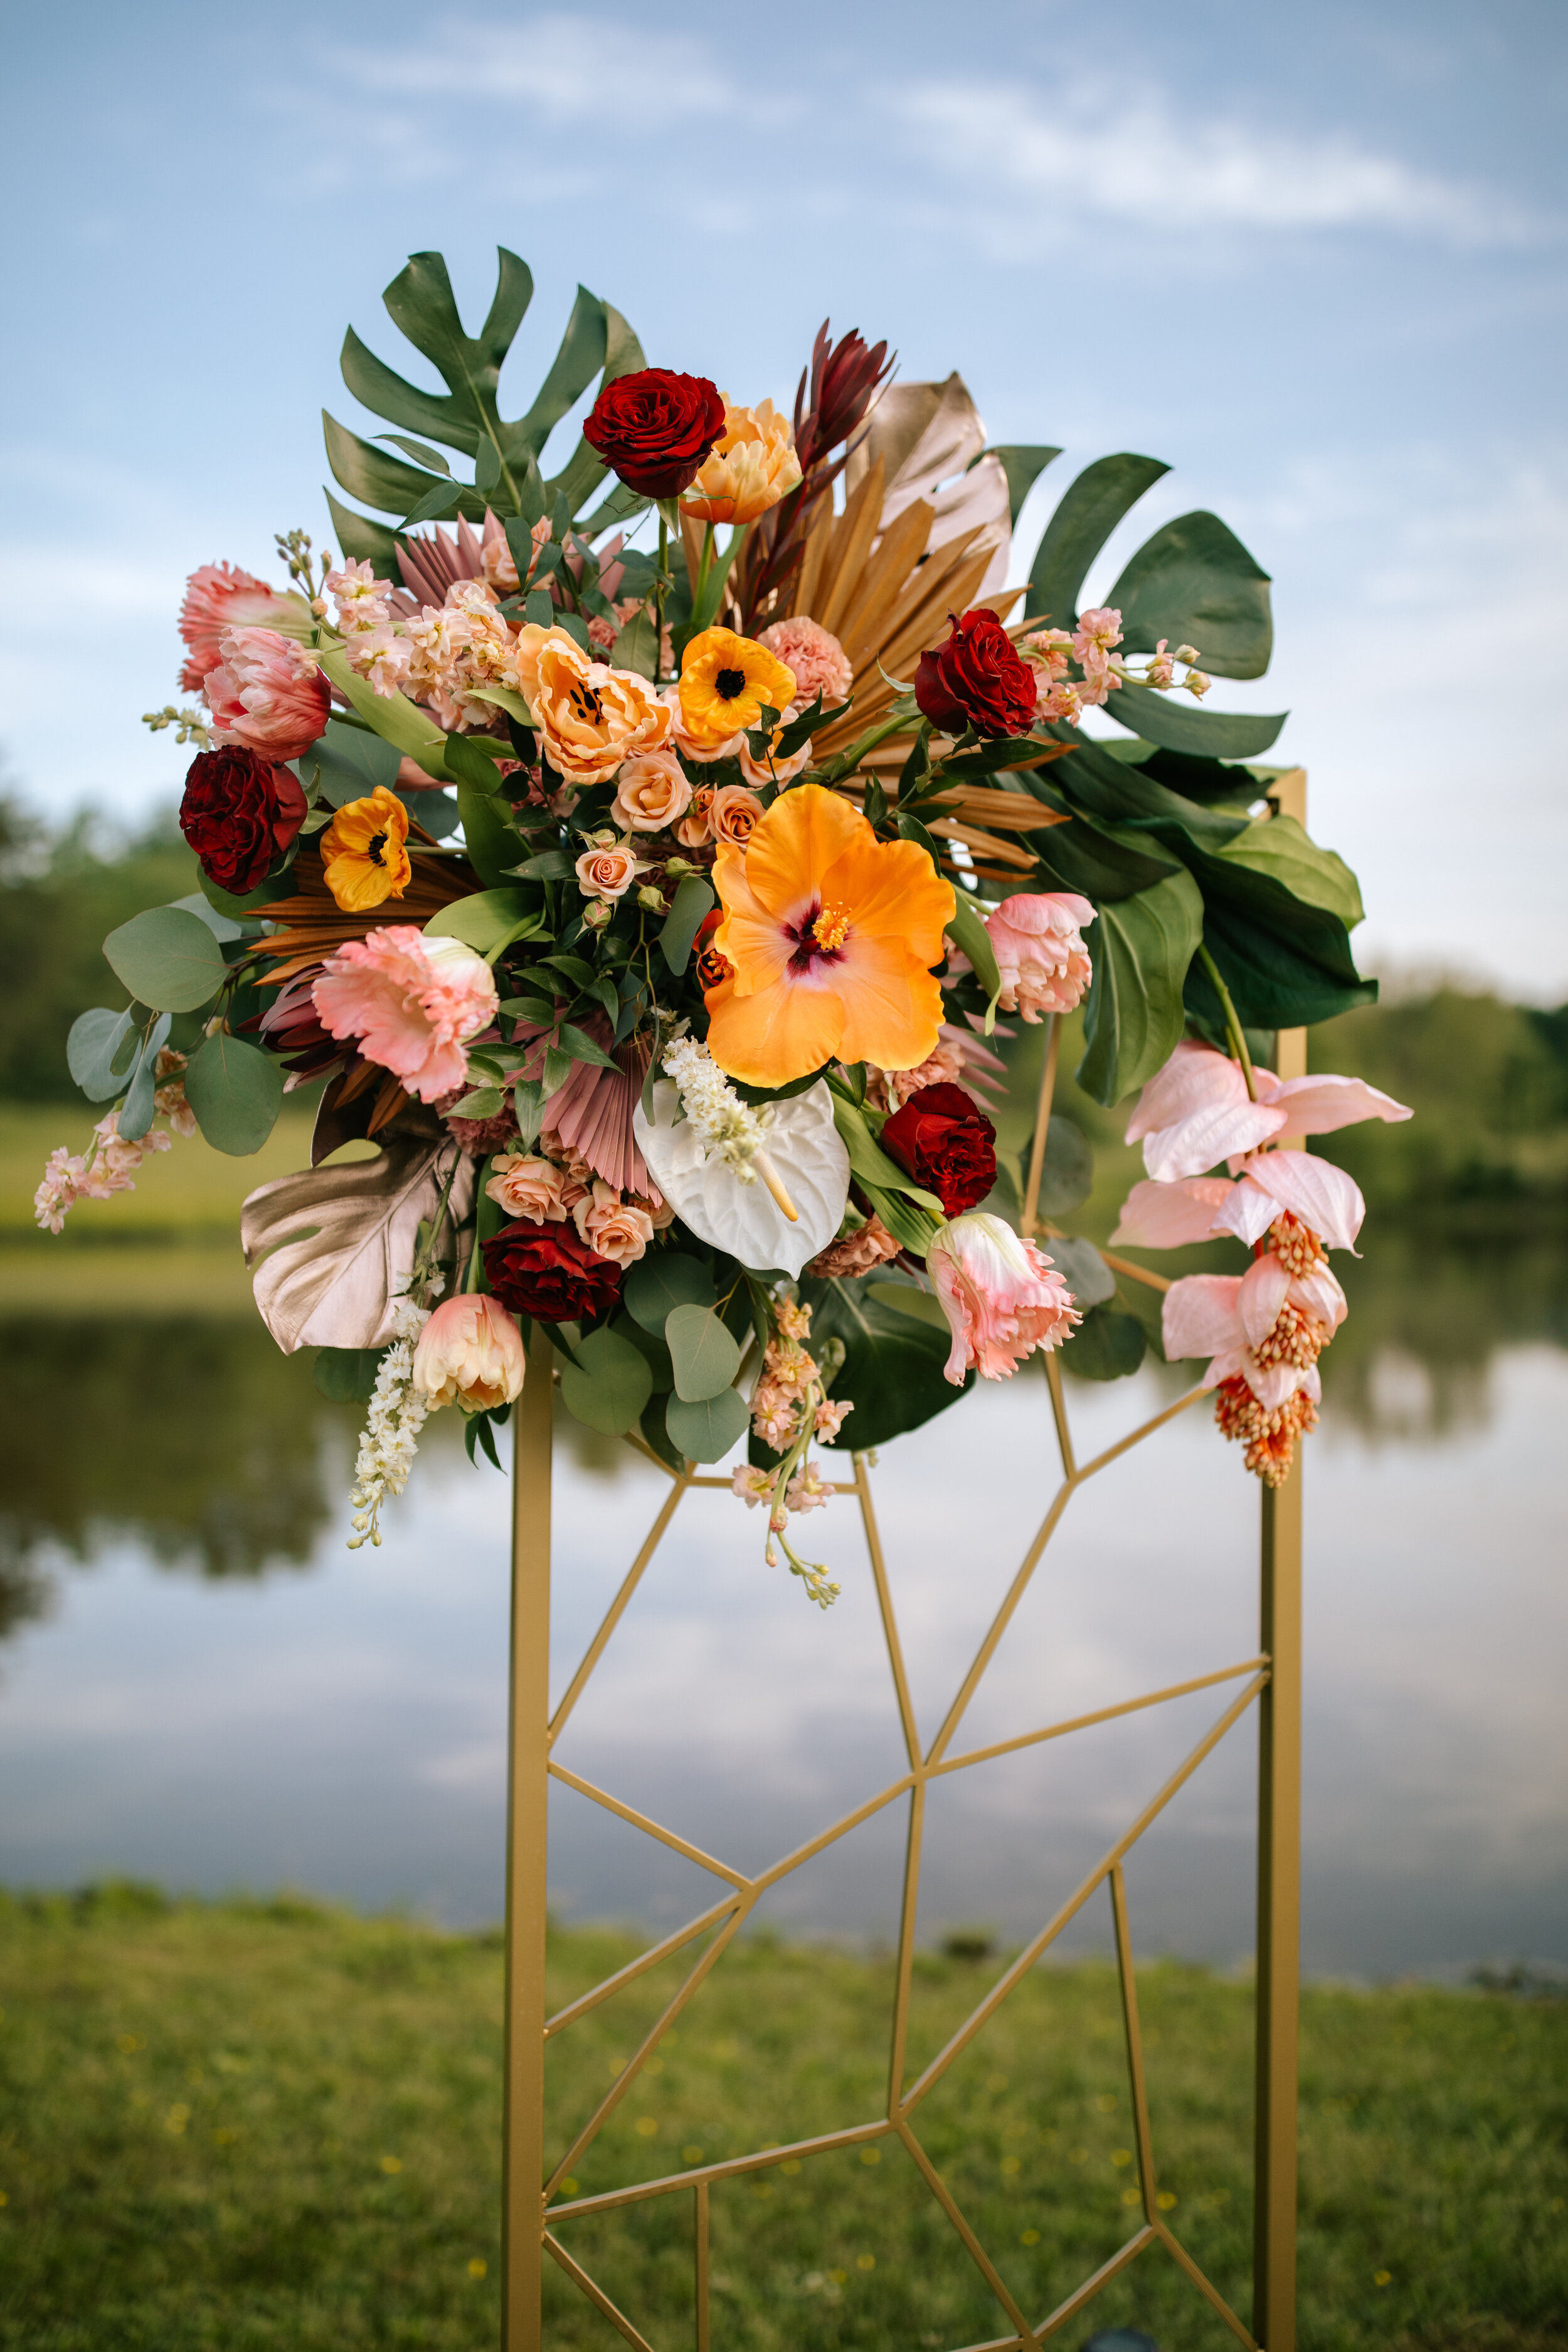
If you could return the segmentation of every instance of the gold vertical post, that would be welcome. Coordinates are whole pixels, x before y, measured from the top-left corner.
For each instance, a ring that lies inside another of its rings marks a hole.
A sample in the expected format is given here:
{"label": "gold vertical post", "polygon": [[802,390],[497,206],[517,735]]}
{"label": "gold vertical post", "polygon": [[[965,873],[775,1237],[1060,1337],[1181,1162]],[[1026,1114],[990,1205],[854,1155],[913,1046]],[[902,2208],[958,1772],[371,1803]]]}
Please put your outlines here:
{"label": "gold vertical post", "polygon": [[1060,1031],[1058,1014],[1047,1014],[1047,1025],[1036,1123],[1027,1171],[1020,1228],[1025,1239],[1033,1236],[1038,1224],[1037,1210],[1058,1060]]}
{"label": "gold vertical post", "polygon": [[[1262,1491],[1260,1647],[1271,1659],[1269,1680],[1259,1699],[1259,1768],[1253,2333],[1265,2352],[1296,2352],[1297,2136],[1299,2053],[1302,1562],[1302,1472],[1300,1457],[1283,1485]],[[1270,782],[1268,794],[1276,814],[1306,822],[1306,774],[1298,768]],[[1275,1072],[1283,1079],[1307,1074],[1307,1034],[1299,1028],[1278,1034]]]}
{"label": "gold vertical post", "polygon": [[552,1377],[552,1352],[536,1325],[523,1392],[514,1411],[508,1816],[502,2210],[502,2352],[541,2352],[542,2221],[548,1720]]}

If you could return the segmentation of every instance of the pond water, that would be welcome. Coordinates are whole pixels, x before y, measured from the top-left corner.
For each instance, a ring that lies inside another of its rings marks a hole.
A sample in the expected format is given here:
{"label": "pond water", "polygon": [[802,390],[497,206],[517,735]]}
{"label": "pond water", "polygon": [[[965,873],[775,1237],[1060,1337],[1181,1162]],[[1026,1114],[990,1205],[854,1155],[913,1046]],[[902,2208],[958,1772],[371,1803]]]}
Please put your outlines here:
{"label": "pond water", "polygon": [[[134,1308],[89,1315],[42,1303],[0,1307],[0,1883],[57,1885],[116,1873],[208,1891],[286,1885],[469,1924],[501,1908],[509,1482],[463,1459],[454,1416],[439,1416],[379,1552],[344,1548],[354,1413],[326,1405],[242,1308]],[[1325,1422],[1308,1449],[1304,1962],[1313,1974],[1459,1973],[1479,1960],[1568,1960],[1568,1742],[1564,1738],[1563,1426],[1568,1426],[1568,1259],[1560,1247],[1441,1248],[1392,1239],[1349,1277],[1353,1316],[1328,1358]],[[762,1563],[762,1523],[725,1493],[684,1501],[557,1751],[570,1768],[742,1869],[765,1864],[860,1804],[902,1769],[898,1722],[858,1517],[846,1497],[804,1524],[845,1590],[827,1615]],[[1075,1497],[964,1719],[956,1753],[1245,1660],[1257,1649],[1258,1491],[1198,1406],[1113,1464]],[[955,1773],[932,1790],[921,1898],[921,1936],[977,1925],[1012,1940],[1036,1928],[1225,1707],[1229,1684]],[[1020,1376],[883,1450],[874,1481],[916,1714],[929,1738],[1050,1499],[1057,1467],[1045,1381]],[[1245,1716],[1134,1850],[1128,1879],[1139,1945],[1232,1965],[1250,1949],[1256,1734]],[[662,1473],[565,1423],[558,1450],[552,1674],[563,1688],[666,1488]],[[560,1788],[551,1832],[553,1899],[560,1916],[673,1926],[719,1892],[707,1874]],[[785,1932],[888,1939],[897,1931],[903,1802],[889,1805],[773,1889],[757,1916]],[[1184,1392],[1179,1370],[1152,1364],[1129,1382],[1066,1384],[1080,1460]],[[1096,1902],[1063,1948],[1103,1948],[1108,1926]]]}

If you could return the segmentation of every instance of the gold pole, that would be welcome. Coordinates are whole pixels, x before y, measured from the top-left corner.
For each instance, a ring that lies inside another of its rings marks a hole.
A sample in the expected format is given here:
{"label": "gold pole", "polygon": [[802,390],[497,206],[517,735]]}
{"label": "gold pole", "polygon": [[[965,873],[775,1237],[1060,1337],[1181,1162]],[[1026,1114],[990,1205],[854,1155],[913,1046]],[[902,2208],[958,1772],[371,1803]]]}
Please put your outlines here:
{"label": "gold pole", "polygon": [[502,2202],[502,2352],[541,2352],[542,2312],[546,1884],[552,1352],[536,1325],[524,1389],[514,1412],[511,1619],[510,1636]]}
{"label": "gold pole", "polygon": [[[1282,1486],[1262,1491],[1259,1647],[1271,1657],[1270,1676],[1259,1700],[1259,1783],[1255,2124],[1254,2335],[1266,2352],[1296,2352],[1297,2131],[1299,2066],[1302,1546],[1302,1472],[1300,1455]],[[1300,768],[1271,781],[1268,793],[1276,814],[1306,822],[1306,774]],[[1276,1040],[1276,1073],[1284,1079],[1307,1074],[1307,1032],[1281,1031]]]}
{"label": "gold pole", "polygon": [[1047,1014],[1047,1029],[1036,1118],[1019,1230],[1026,1240],[1035,1235],[1038,1223],[1037,1211],[1059,1052],[1059,1024],[1058,1014]]}

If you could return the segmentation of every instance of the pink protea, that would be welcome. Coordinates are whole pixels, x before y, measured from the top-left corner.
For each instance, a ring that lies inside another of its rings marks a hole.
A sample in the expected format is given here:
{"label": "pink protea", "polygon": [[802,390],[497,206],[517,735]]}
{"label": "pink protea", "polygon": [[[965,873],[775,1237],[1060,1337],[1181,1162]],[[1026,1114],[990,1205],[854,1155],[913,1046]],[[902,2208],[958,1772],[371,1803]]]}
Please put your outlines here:
{"label": "pink protea", "polygon": [[984,1212],[971,1212],[942,1226],[927,1250],[927,1268],[950,1325],[952,1344],[944,1370],[949,1381],[960,1385],[971,1369],[992,1380],[1010,1377],[1020,1362],[1037,1349],[1055,1349],[1080,1319],[1065,1280],[1037,1244],[1016,1235],[1001,1219]]}
{"label": "pink protea", "polygon": [[429,1317],[420,1334],[412,1366],[412,1385],[435,1408],[456,1402],[467,1412],[488,1411],[515,1401],[523,1388],[527,1360],[518,1325],[507,1308],[489,1296],[463,1295],[443,1301]]}
{"label": "pink protea", "polygon": [[825,711],[844,701],[853,685],[853,668],[837,637],[808,617],[800,614],[771,625],[761,632],[758,640],[795,675],[797,704],[807,708],[821,691]]}
{"label": "pink protea", "polygon": [[309,650],[268,627],[238,627],[226,630],[219,642],[220,663],[207,672],[202,685],[213,715],[213,737],[217,744],[243,743],[279,764],[298,757],[321,736],[330,714],[330,688]]}
{"label": "pink protea", "polygon": [[334,1038],[355,1038],[364,1058],[396,1074],[408,1092],[432,1104],[463,1082],[466,1075],[465,1045],[494,1020],[499,1003],[493,975],[482,958],[456,940],[427,937],[411,925],[395,925],[373,931],[363,940],[350,941],[325,961],[322,977],[314,983],[312,998],[322,1024]]}
{"label": "pink protea", "polygon": [[310,611],[301,596],[275,591],[267,582],[226,562],[201,566],[189,576],[177,625],[188,653],[178,681],[183,691],[201,692],[205,677],[220,661],[219,641],[227,631],[244,626],[260,626],[289,632],[310,623]]}
{"label": "pink protea", "polygon": [[1003,1011],[1020,1013],[1026,1024],[1037,1024],[1040,1013],[1065,1013],[1078,1006],[1091,979],[1092,967],[1079,929],[1095,919],[1095,910],[1088,900],[1073,893],[1023,893],[1002,901],[987,919],[986,929],[997,958],[1003,985],[998,1003]]}

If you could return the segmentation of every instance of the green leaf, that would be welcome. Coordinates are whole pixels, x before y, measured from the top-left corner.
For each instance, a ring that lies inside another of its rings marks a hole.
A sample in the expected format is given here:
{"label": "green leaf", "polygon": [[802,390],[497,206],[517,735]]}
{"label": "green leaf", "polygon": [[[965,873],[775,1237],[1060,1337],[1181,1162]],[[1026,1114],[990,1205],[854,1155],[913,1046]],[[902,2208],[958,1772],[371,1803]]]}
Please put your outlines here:
{"label": "green leaf", "polygon": [[1219,518],[1201,509],[1164,524],[1131,559],[1105,600],[1122,613],[1122,653],[1152,653],[1161,636],[1172,646],[1186,642],[1197,647],[1203,670],[1235,678],[1258,677],[1267,671],[1273,646],[1268,576]]}
{"label": "green leaf", "polygon": [[584,1336],[575,1349],[576,1361],[563,1360],[561,1365],[561,1391],[563,1402],[578,1420],[610,1435],[620,1435],[636,1424],[652,1393],[652,1371],[643,1353],[612,1328],[602,1328]]}
{"label": "green leaf", "polygon": [[294,895],[297,887],[289,866],[269,877],[250,893],[237,897],[224,891],[203,872],[198,877],[202,895],[217,912],[230,916],[244,916],[259,910],[278,899]]}
{"label": "green leaf", "polygon": [[358,514],[337,499],[330,489],[323,489],[336,540],[345,560],[372,562],[378,575],[396,582],[400,576],[397,556],[399,535],[394,529]]}
{"label": "green leaf", "polygon": [[1128,1376],[1138,1370],[1146,1352],[1147,1338],[1142,1324],[1132,1314],[1099,1304],[1089,1310],[1068,1340],[1063,1360],[1068,1370],[1083,1378],[1098,1381],[1110,1381]]}
{"label": "green leaf", "polygon": [[679,1252],[664,1249],[648,1252],[627,1269],[623,1289],[623,1303],[629,1315],[644,1330],[662,1336],[670,1311],[684,1305],[712,1306],[717,1295],[710,1271],[700,1261]]}
{"label": "green leaf", "polygon": [[666,1402],[665,1423],[669,1439],[683,1455],[700,1464],[719,1462],[746,1432],[750,1416],[746,1401],[731,1387],[716,1396],[699,1402],[686,1402],[673,1392]]}
{"label": "green leaf", "polygon": [[309,785],[313,772],[325,796],[334,807],[354,798],[367,796],[378,787],[394,790],[402,755],[397,746],[381,736],[331,717],[321,736],[297,761],[301,782]]}
{"label": "green leaf", "polygon": [[612,1056],[583,1030],[570,1023],[562,1023],[559,1034],[560,1043],[574,1061],[603,1068],[615,1069],[618,1066]]}
{"label": "green leaf", "polygon": [[994,998],[1001,987],[1001,976],[994,947],[983,919],[973,902],[955,891],[955,908],[945,927],[946,934],[968,959],[987,998]]}
{"label": "green leaf", "polygon": [[179,900],[167,903],[181,910],[190,912],[205,924],[221,946],[244,938],[247,928],[239,921],[219,911],[199,890]]}
{"label": "green leaf", "polygon": [[639,677],[652,677],[658,653],[658,639],[654,635],[652,613],[634,613],[610,649],[610,659],[616,668],[635,670]]}
{"label": "green leaf", "polygon": [[1076,477],[1053,512],[1037,552],[1025,608],[1028,618],[1048,618],[1053,625],[1071,626],[1078,615],[1078,600],[1087,571],[1113,530],[1146,490],[1170,469],[1163,461],[1122,452],[1095,461]]}
{"label": "green leaf", "polygon": [[541,880],[564,879],[574,872],[574,862],[565,852],[556,847],[536,854],[512,869],[524,877]]}
{"label": "green leaf", "polygon": [[139,1140],[150,1129],[154,1115],[156,1085],[155,1071],[157,1055],[168,1037],[172,1024],[169,1013],[161,1014],[142,1041],[119,1116],[118,1133],[127,1141]]}
{"label": "green leaf", "polygon": [[136,1025],[133,1006],[118,1013],[99,1007],[81,1014],[71,1026],[67,1042],[68,1068],[73,1080],[90,1101],[107,1100],[123,1092],[136,1061],[135,1053],[127,1057],[123,1070],[117,1075],[113,1066]]}
{"label": "green leaf", "polygon": [[521,838],[510,818],[509,805],[498,794],[479,790],[466,780],[458,780],[458,801],[465,849],[480,879],[491,889],[504,888],[516,870]]}
{"label": "green leaf", "polygon": [[[1205,898],[1205,938],[1244,1024],[1265,1029],[1310,1024],[1376,1000],[1376,982],[1363,980],[1357,970],[1346,924],[1338,913],[1294,895],[1278,870],[1255,865],[1250,848],[1244,862],[1224,853],[1209,855],[1194,848],[1188,860]],[[1186,977],[1185,1003],[1213,1033],[1223,1016],[1218,998],[1201,966],[1195,964]],[[1301,859],[1294,878],[1336,889],[1342,887],[1331,868],[1324,875]],[[1258,825],[1247,832],[1262,834],[1268,826]]]}
{"label": "green leaf", "polygon": [[924,1257],[940,1218],[940,1210],[933,1217],[902,1192],[885,1190],[867,1181],[861,1185],[869,1207],[900,1244],[917,1256]]}
{"label": "green leaf", "polygon": [[1136,896],[1101,906],[1094,931],[1093,978],[1085,1008],[1086,1051],[1076,1074],[1078,1083],[1096,1100],[1110,1107],[1143,1084],[1161,1067],[1181,1038],[1184,1024],[1183,985],[1204,929],[1204,901],[1190,873],[1180,871]]}
{"label": "green leaf", "polygon": [[855,1411],[846,1418],[840,1444],[859,1450],[880,1445],[901,1433],[920,1426],[957,1401],[974,1381],[971,1372],[961,1385],[948,1382],[943,1370],[951,1343],[946,1328],[940,1330],[872,1295],[872,1287],[863,1281],[806,1281],[800,1285],[801,1298],[813,1308],[813,1347],[830,1338],[842,1339],[847,1351],[844,1366],[834,1382],[836,1395],[854,1398]]}
{"label": "green leaf", "polygon": [[455,901],[428,920],[424,928],[426,936],[455,938],[484,955],[501,943],[521,935],[521,925],[541,920],[537,895],[516,886],[487,889]]}
{"label": "green leaf", "polygon": [[451,468],[448,461],[442,454],[429,446],[398,435],[384,434],[375,437],[379,440],[390,442],[416,463],[423,465],[437,474],[451,478]]}
{"label": "green leaf", "polygon": [[659,935],[658,946],[670,972],[678,977],[685,973],[696,931],[717,902],[714,892],[706,878],[694,873],[681,879]]}
{"label": "green leaf", "polygon": [[1356,877],[1336,854],[1315,844],[1295,818],[1283,814],[1256,821],[1214,854],[1225,866],[1244,867],[1274,879],[1300,903],[1333,914],[1348,929],[1355,928],[1365,916]]}
{"label": "green leaf", "polygon": [[470,1090],[450,1108],[461,1118],[481,1121],[499,1117],[504,1108],[504,1093],[498,1087],[481,1087]]}
{"label": "green leaf", "polygon": [[1023,505],[1038,477],[1061,451],[1060,447],[1034,445],[1001,445],[989,452],[999,459],[1005,470],[1008,488],[1011,524],[1016,530]]}
{"label": "green leaf", "polygon": [[319,667],[375,732],[404,755],[411,756],[437,782],[448,780],[443,759],[447,739],[426,712],[398,692],[387,697],[378,694],[353,672],[343,651],[329,650],[318,655]]}
{"label": "green leaf", "polygon": [[327,1347],[318,1350],[313,1366],[314,1382],[321,1395],[335,1402],[364,1402],[372,1396],[385,1349],[347,1349]]}
{"label": "green leaf", "polygon": [[526,415],[509,433],[537,457],[542,452],[551,431],[605,366],[607,342],[607,319],[604,304],[580,284],[563,341],[542,386]]}
{"label": "green leaf", "polygon": [[638,1426],[645,1441],[660,1460],[678,1474],[685,1473],[687,1465],[686,1456],[672,1443],[666,1426],[666,1405],[668,1388],[662,1391],[657,1391],[640,1417]]}
{"label": "green leaf", "polygon": [[545,1100],[542,1081],[538,1079],[518,1081],[513,1090],[513,1108],[519,1129],[518,1150],[525,1154],[532,1150],[542,1128]]}
{"label": "green leaf", "polygon": [[163,1012],[192,1012],[207,1003],[225,978],[226,968],[220,947],[205,922],[191,913],[174,908],[147,909],[110,933],[102,944],[105,956],[116,975],[141,1003]]}
{"label": "green leaf", "polygon": [[184,1074],[185,1093],[205,1140],[216,1149],[230,1156],[246,1156],[258,1150],[272,1130],[282,1106],[284,1088],[280,1066],[262,1049],[244,1040],[221,1032],[206,1039],[193,1056]]}
{"label": "green leaf", "polygon": [[1047,885],[1089,896],[1098,908],[1135,896],[1178,869],[1175,861],[1162,854],[1152,838],[1114,828],[1079,810],[1072,823],[1021,837],[1038,861]]}
{"label": "green leaf", "polygon": [[1084,1312],[1104,1304],[1115,1295],[1117,1281],[1099,1252],[1085,1239],[1052,1236],[1043,1245],[1071,1290],[1075,1306]]}
{"label": "green leaf", "polygon": [[832,1090],[835,1123],[847,1150],[852,1172],[861,1182],[882,1191],[903,1194],[941,1218],[945,1214],[939,1198],[917,1185],[875,1140],[863,1111],[836,1087]]}
{"label": "green leaf", "polygon": [[[655,1397],[667,1395],[674,1386],[674,1374],[669,1350],[660,1334],[645,1329],[628,1315],[623,1314],[616,1317],[611,1328],[643,1355],[650,1369]],[[662,1414],[661,1411],[658,1419],[662,1431]]]}
{"label": "green leaf", "polygon": [[884,1279],[871,1281],[866,1286],[870,1296],[889,1309],[947,1335],[950,1328],[941,1300],[932,1293],[921,1288],[912,1283]]}
{"label": "green leaf", "polygon": [[[402,517],[416,507],[432,487],[429,474],[394,457],[349,430],[323,409],[322,423],[329,464],[334,478],[352,497],[374,509]],[[458,497],[458,486],[444,483],[443,496]]]}
{"label": "green leaf", "polygon": [[689,1403],[703,1402],[730,1388],[740,1367],[740,1349],[719,1318],[718,1307],[686,1303],[672,1309],[665,1322],[664,1336],[670,1356],[675,1391],[681,1400]]}
{"label": "green leaf", "polygon": [[1184,693],[1159,691],[1126,683],[1112,695],[1106,708],[1108,715],[1142,739],[1173,751],[1223,760],[1244,760],[1258,757],[1274,744],[1289,713],[1264,716],[1199,709]]}
{"label": "green leaf", "polygon": [[510,689],[490,686],[465,685],[464,694],[493,704],[505,710],[524,728],[531,729],[533,723],[527,702],[521,696]]}

